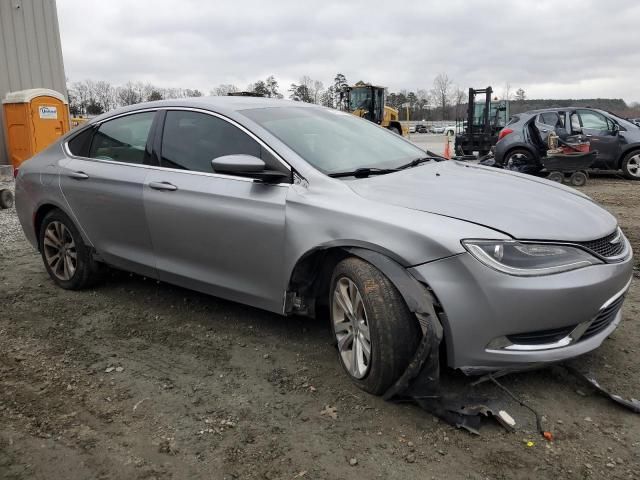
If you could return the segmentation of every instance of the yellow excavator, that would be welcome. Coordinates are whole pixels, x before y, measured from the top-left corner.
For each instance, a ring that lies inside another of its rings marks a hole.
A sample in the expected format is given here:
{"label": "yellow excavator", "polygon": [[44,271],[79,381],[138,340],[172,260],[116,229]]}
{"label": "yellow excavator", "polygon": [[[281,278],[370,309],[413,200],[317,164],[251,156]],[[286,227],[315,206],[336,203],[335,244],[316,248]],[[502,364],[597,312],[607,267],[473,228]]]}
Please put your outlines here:
{"label": "yellow excavator", "polygon": [[340,93],[340,106],[342,110],[350,112],[352,114],[371,121],[400,135],[407,136],[408,132],[407,128],[403,127],[399,120],[399,111],[389,106],[385,105],[385,88],[380,86],[376,86],[359,81],[356,85],[345,87]]}

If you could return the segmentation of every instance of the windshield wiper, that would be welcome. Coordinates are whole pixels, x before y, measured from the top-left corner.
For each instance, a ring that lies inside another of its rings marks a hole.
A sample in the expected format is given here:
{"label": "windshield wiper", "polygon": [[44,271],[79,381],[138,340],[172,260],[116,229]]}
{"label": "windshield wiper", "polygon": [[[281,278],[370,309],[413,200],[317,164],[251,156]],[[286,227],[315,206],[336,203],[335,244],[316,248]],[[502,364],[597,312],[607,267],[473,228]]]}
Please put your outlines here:
{"label": "windshield wiper", "polygon": [[396,172],[400,169],[394,168],[386,168],[366,167],[358,168],[351,171],[347,171],[330,173],[327,175],[334,178],[347,177],[364,178],[368,177],[372,175],[381,175]]}
{"label": "windshield wiper", "polygon": [[398,167],[396,168],[399,169],[405,169],[414,167],[426,162],[433,161],[440,161],[441,159],[437,157],[427,156],[428,157],[423,157],[417,158],[405,164]]}

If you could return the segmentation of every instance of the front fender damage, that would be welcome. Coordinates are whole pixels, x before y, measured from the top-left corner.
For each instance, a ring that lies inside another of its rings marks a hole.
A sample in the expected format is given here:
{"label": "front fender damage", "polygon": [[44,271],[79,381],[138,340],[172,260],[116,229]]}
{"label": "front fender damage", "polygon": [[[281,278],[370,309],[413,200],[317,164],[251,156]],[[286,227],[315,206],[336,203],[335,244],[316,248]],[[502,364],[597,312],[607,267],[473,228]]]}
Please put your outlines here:
{"label": "front fender damage", "polygon": [[440,347],[443,337],[443,327],[440,319],[446,317],[434,294],[424,285],[419,282],[400,265],[382,254],[369,250],[354,247],[345,249],[351,254],[359,257],[375,266],[396,286],[411,312],[415,314],[422,330],[422,338],[413,358],[405,371],[383,396],[385,400],[399,402],[412,402],[455,427],[462,428],[477,435],[483,417],[492,416],[508,430],[512,430],[514,423],[512,418],[494,402],[490,402],[485,399],[478,399],[449,395],[444,392],[440,380]]}

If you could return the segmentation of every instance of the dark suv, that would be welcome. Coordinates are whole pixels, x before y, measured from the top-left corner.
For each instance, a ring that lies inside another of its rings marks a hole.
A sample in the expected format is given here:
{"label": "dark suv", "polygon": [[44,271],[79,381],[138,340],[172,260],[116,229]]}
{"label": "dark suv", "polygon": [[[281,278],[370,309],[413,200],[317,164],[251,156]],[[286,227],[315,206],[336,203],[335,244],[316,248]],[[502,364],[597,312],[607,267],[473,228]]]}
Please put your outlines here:
{"label": "dark suv", "polygon": [[628,179],[640,180],[640,127],[631,122],[606,111],[597,109],[573,107],[565,107],[531,111],[514,115],[499,135],[499,139],[495,147],[496,162],[505,166],[511,160],[534,160],[544,155],[547,148],[547,136],[554,131],[560,136],[582,133],[588,137],[591,144],[590,149],[599,152],[593,168],[605,170],[621,170]]}

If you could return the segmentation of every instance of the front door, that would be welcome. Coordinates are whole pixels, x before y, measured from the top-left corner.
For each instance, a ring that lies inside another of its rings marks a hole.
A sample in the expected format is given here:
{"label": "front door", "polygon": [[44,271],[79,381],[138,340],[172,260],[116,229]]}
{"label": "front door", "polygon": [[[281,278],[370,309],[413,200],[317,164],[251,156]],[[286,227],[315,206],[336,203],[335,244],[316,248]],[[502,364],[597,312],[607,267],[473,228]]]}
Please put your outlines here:
{"label": "front door", "polygon": [[597,150],[598,154],[597,159],[597,168],[604,168],[617,169],[617,160],[620,154],[621,148],[618,133],[614,128],[614,123],[602,114],[596,111],[587,109],[577,109],[576,113],[579,117],[582,132],[590,139],[590,151]]}
{"label": "front door", "polygon": [[271,168],[283,168],[282,164],[269,164],[277,160],[254,139],[238,127],[223,118],[202,112],[175,110],[167,112],[160,146],[161,168],[151,170],[145,182],[144,193],[145,208],[161,280],[273,311],[282,312],[283,291],[282,287],[285,228],[285,203],[289,184],[273,185],[257,182],[252,179],[212,173],[211,160],[224,155],[247,154],[262,158]]}
{"label": "front door", "polygon": [[80,226],[100,257],[111,265],[144,275],[155,276],[155,270],[152,245],[146,222],[143,201],[143,185],[149,170],[144,166],[150,156],[147,141],[155,112],[142,112],[128,115],[104,122],[98,128],[82,156],[74,156],[63,165],[60,174],[60,182],[63,194]]}

